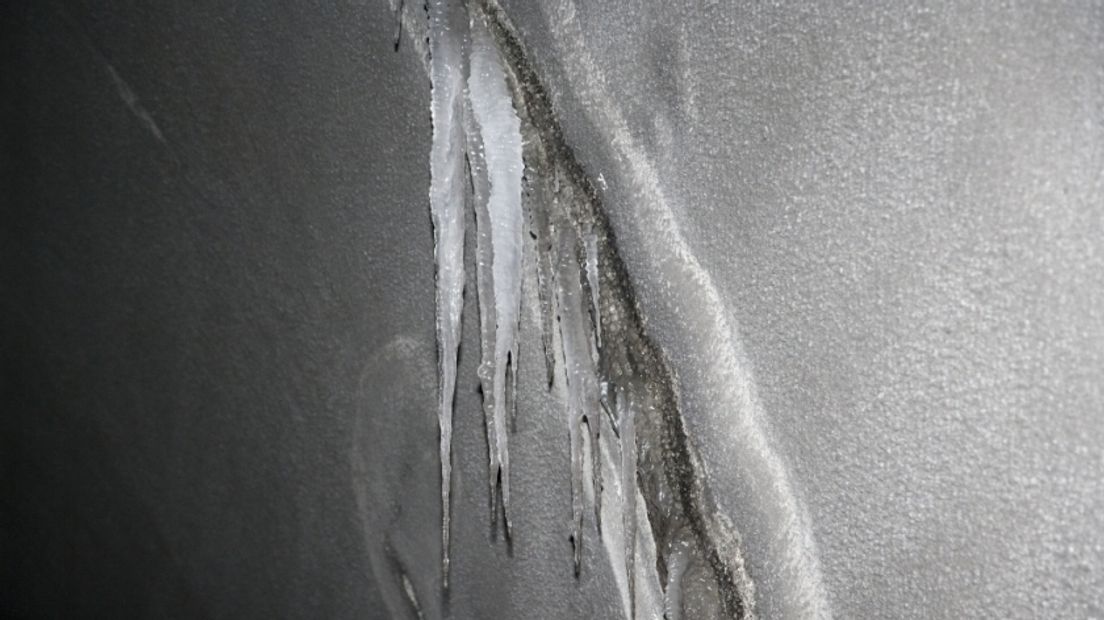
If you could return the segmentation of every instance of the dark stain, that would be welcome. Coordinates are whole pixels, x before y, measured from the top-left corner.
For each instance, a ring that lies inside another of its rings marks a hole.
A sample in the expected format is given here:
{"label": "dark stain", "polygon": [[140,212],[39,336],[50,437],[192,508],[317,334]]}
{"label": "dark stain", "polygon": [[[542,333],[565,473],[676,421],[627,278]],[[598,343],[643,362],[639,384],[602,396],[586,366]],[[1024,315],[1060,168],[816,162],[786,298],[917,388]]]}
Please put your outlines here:
{"label": "dark stain", "polygon": [[[539,149],[526,151],[526,168],[534,170],[552,195],[543,195],[531,186],[527,194],[530,203],[554,212],[531,215],[536,222],[539,260],[553,248],[541,232],[542,220],[557,219],[556,206],[566,209],[560,220],[576,227],[579,253],[585,231],[596,233],[599,248],[600,316],[603,339],[599,362],[601,377],[608,382],[643,386],[639,401],[647,403],[638,414],[638,439],[637,482],[643,494],[657,550],[657,567],[661,580],[666,580],[668,548],[689,535],[697,556],[712,575],[723,614],[738,618],[755,617],[749,579],[739,552],[739,537],[711,516],[716,514],[680,413],[675,381],[660,349],[648,338],[628,273],[618,253],[616,237],[610,225],[599,191],[564,136],[550,99],[516,31],[501,8],[489,0],[476,0],[512,75],[515,104],[529,132],[539,139]],[[529,184],[539,185],[540,181],[526,177]],[[590,290],[584,275],[580,275],[583,286]]]}

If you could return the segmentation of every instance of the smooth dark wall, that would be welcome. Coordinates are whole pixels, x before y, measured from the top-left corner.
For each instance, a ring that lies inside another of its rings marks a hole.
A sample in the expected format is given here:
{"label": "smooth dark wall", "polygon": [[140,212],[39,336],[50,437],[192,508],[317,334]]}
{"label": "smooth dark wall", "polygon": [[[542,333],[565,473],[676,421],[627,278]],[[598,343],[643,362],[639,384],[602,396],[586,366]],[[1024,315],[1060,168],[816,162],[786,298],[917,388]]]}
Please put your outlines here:
{"label": "smooth dark wall", "polygon": [[94,617],[378,617],[382,612],[367,562],[350,479],[350,431],[362,397],[359,369],[383,336],[411,324],[432,339],[432,238],[424,203],[429,133],[424,74],[414,55],[393,53],[393,23],[383,3],[251,3],[205,8],[182,3],[16,2],[2,8],[0,196],[0,306],[2,310],[2,585],[0,615]]}

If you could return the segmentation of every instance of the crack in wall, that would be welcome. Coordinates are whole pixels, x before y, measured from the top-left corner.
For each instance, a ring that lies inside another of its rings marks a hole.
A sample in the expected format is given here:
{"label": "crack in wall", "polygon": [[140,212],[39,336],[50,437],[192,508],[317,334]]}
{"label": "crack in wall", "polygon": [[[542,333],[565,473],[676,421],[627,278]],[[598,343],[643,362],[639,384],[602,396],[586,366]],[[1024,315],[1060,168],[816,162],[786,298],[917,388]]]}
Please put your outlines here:
{"label": "crack in wall", "polygon": [[[594,335],[604,334],[596,350],[599,374],[604,386],[602,404],[606,411],[619,410],[619,416],[610,415],[612,430],[625,423],[624,411],[635,411],[635,483],[642,493],[657,552],[655,568],[663,584],[682,591],[681,607],[687,617],[754,617],[754,589],[742,558],[739,536],[729,521],[714,508],[701,467],[683,423],[671,371],[660,350],[648,338],[625,266],[620,258],[599,191],[567,143],[548,96],[516,32],[501,8],[491,0],[477,1],[507,66],[516,108],[523,121],[526,200],[538,252],[538,279],[541,295],[543,338],[551,383],[553,359],[551,325],[556,304],[549,285],[557,282],[557,235],[568,229],[572,233],[567,249],[585,300],[598,299],[597,317],[590,313]],[[588,275],[591,241],[597,246],[597,283]],[[596,428],[595,412],[589,412],[588,426]],[[673,558],[681,564],[678,571],[670,571]],[[627,559],[632,562],[631,541]]]}
{"label": "crack in wall", "polygon": [[[446,0],[432,0],[427,4],[434,127],[431,203],[436,243],[443,528],[443,583],[447,589],[452,395],[463,286],[463,207],[469,203],[476,212],[481,339],[484,358],[480,373],[487,421],[492,519],[496,513],[496,487],[501,484],[503,513],[509,536],[509,484],[504,411],[517,403],[504,388],[507,359],[512,380],[516,380],[516,290],[523,275],[512,266],[524,251],[535,253],[543,345],[550,389],[557,383],[563,388],[571,451],[572,541],[576,577],[581,569],[586,498],[592,503],[595,532],[603,539],[603,467],[616,474],[613,487],[620,490],[621,550],[604,541],[616,575],[622,562],[626,581],[622,594],[628,615],[636,617],[638,575],[662,590],[666,617],[754,617],[754,588],[745,567],[738,533],[710,498],[702,467],[682,421],[675,379],[662,351],[650,340],[598,190],[564,138],[550,100],[512,25],[494,0],[476,0],[456,6]],[[524,244],[516,225],[527,214],[530,240]],[[638,544],[653,559],[650,567],[636,562]],[[637,493],[647,522],[637,524]],[[467,173],[471,186],[460,189],[457,176]],[[615,434],[614,442],[603,436],[603,427]],[[608,460],[611,451],[620,451],[621,459]],[[651,537],[643,544],[637,533]]]}

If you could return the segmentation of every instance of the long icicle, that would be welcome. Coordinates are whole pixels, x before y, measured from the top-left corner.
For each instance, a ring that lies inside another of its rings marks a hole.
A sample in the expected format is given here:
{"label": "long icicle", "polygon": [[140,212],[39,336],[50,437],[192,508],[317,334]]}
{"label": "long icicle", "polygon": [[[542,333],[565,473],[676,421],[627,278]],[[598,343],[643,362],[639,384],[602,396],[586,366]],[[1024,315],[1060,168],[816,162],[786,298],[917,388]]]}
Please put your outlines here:
{"label": "long icicle", "polygon": [[450,8],[446,0],[432,0],[429,4],[429,21],[432,134],[430,204],[435,240],[436,292],[436,325],[438,352],[440,453],[442,514],[442,552],[443,586],[448,588],[450,529],[451,449],[452,421],[464,286],[464,270],[463,257],[464,235],[463,145],[461,100],[463,59],[460,42],[450,31]]}
{"label": "long icicle", "polygon": [[[580,571],[584,493],[584,459],[589,458],[592,470],[590,482],[594,492],[595,525],[600,535],[601,491],[601,468],[598,449],[601,408],[596,368],[594,363],[587,310],[588,300],[584,300],[581,281],[583,277],[577,257],[577,247],[573,229],[565,226],[557,232],[556,256],[557,268],[555,275],[556,305],[563,358],[569,438],[571,450],[571,474],[574,559],[576,574]],[[581,425],[586,422],[591,450],[589,455],[584,455],[585,442]]]}
{"label": "long icicle", "polygon": [[[507,375],[508,365],[516,373],[516,344],[520,307],[522,268],[523,218],[521,203],[523,165],[520,124],[506,80],[505,70],[497,48],[479,14],[473,14],[470,24],[472,36],[470,75],[468,85],[471,107],[481,134],[489,183],[487,206],[490,217],[492,259],[491,266],[495,322],[492,397],[494,435],[492,463],[497,460],[497,478],[500,482],[503,511],[507,535],[510,531],[510,515],[509,460],[506,413],[514,394],[506,395],[514,375]],[[492,474],[492,487],[496,477]]]}
{"label": "long icicle", "polygon": [[600,298],[598,268],[597,234],[592,230],[584,236],[584,242],[586,261],[585,269],[587,282],[591,297],[591,313],[594,330],[596,350],[601,349],[602,343],[600,309]]}
{"label": "long icicle", "polygon": [[630,392],[620,385],[615,388],[615,406],[620,431],[622,510],[627,579],[629,590],[631,619],[635,619],[636,614],[635,585],[635,565],[637,524],[636,519],[636,495],[637,491],[636,476],[637,467],[635,417],[636,404],[630,400]]}
{"label": "long icicle", "polygon": [[691,554],[689,542],[680,537],[669,543],[667,578],[665,590],[665,616],[667,620],[679,620],[683,617],[682,600],[683,587],[682,581],[690,560]]}
{"label": "long icicle", "polygon": [[496,406],[493,389],[494,371],[495,324],[492,268],[493,260],[490,214],[488,206],[489,192],[489,182],[482,135],[471,106],[470,90],[466,90],[467,96],[465,103],[465,127],[469,167],[471,173],[473,206],[476,226],[476,267],[479,310],[481,361],[477,371],[482,393],[486,437],[489,449],[488,463],[489,503],[491,519],[495,519],[497,510],[496,487],[500,463],[497,452],[494,448],[496,439],[494,410]]}

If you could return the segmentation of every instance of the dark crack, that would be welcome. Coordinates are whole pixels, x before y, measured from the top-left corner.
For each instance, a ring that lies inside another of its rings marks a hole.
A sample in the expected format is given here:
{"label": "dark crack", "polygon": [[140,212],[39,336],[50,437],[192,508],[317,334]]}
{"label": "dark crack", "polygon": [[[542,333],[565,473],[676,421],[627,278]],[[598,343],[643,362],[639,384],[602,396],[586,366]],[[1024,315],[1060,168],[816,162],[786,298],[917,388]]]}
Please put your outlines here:
{"label": "dark crack", "polygon": [[[644,498],[657,552],[657,570],[662,584],[666,581],[672,552],[680,544],[691,550],[687,574],[708,575],[708,579],[685,579],[683,601],[684,617],[754,617],[753,589],[742,559],[738,534],[715,509],[680,412],[675,380],[661,350],[647,336],[629,275],[617,249],[617,243],[598,189],[565,139],[550,98],[513,25],[494,0],[477,0],[509,70],[515,101],[525,132],[526,200],[536,237],[539,283],[546,323],[550,320],[545,296],[550,284],[541,274],[543,260],[555,264],[552,230],[562,226],[575,228],[578,254],[585,234],[596,234],[599,253],[600,324],[604,342],[598,354],[601,379],[629,391],[637,409],[637,484]],[[590,294],[585,275],[580,274],[581,284]],[[546,352],[550,346],[545,325]]]}

